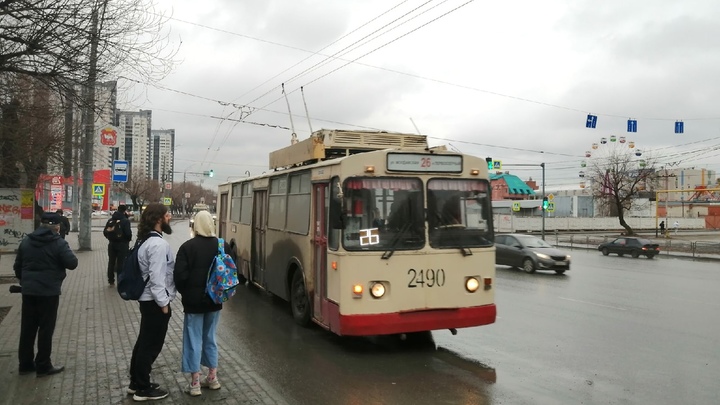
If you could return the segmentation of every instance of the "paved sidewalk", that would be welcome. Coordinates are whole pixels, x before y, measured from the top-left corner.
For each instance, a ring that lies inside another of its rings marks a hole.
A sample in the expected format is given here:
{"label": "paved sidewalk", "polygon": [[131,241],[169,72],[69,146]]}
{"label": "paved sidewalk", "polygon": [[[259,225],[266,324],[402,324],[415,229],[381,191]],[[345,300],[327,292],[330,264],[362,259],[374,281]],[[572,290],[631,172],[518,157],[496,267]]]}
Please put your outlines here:
{"label": "paved sidewalk", "polygon": [[[0,326],[0,374],[3,382],[0,391],[0,404],[114,404],[133,403],[132,396],[126,394],[130,358],[138,330],[140,317],[138,303],[122,301],[114,287],[108,286],[106,278],[107,255],[106,242],[99,230],[93,230],[93,251],[76,253],[79,259],[78,269],[68,272],[60,299],[58,320],[53,341],[52,363],[67,367],[63,373],[37,379],[34,374],[18,376],[17,348],[20,328],[21,295],[8,293],[8,284],[0,284],[0,307],[12,307]],[[186,377],[180,370],[183,314],[179,296],[171,306],[173,312],[164,348],[154,364],[152,379],[170,392],[170,396],[164,400],[152,402],[179,404],[205,402],[225,404],[288,404],[285,400],[237,354],[228,350],[227,342],[218,337],[220,364],[219,377],[223,387],[218,391],[203,390],[201,397],[190,397],[182,391],[187,383]],[[13,275],[12,266],[14,255],[3,255],[0,259],[0,276]],[[77,233],[72,233],[68,239],[72,248],[77,249]]]}

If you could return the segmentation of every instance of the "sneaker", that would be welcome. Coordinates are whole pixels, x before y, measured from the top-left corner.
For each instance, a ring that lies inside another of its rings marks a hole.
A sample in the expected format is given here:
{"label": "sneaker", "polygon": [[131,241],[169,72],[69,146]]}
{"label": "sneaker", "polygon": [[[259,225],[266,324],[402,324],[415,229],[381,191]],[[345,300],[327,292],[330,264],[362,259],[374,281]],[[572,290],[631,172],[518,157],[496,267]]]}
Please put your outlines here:
{"label": "sneaker", "polygon": [[[126,392],[131,395],[136,393],[137,389],[135,383],[131,382],[128,387]],[[155,383],[151,383],[151,389],[154,389],[159,387],[159,384]]]}
{"label": "sneaker", "polygon": [[202,379],[200,384],[202,387],[206,387],[212,390],[217,390],[221,388],[221,384],[219,382],[217,378],[210,380],[206,377]]}
{"label": "sneaker", "polygon": [[200,396],[202,392],[201,393],[201,388],[200,384],[194,385],[189,383],[185,389],[185,392],[189,394],[191,396]]}
{"label": "sneaker", "polygon": [[145,390],[138,390],[133,396],[133,400],[139,402],[147,401],[152,400],[159,400],[167,397],[169,394],[168,392],[159,388],[152,388]]}

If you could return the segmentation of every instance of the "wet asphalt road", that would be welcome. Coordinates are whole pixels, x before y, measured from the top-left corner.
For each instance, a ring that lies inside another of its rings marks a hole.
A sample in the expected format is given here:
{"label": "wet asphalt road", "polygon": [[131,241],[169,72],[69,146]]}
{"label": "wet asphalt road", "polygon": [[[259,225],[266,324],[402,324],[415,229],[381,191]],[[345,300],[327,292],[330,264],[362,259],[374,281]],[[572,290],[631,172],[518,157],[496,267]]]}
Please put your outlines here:
{"label": "wet asphalt road", "polygon": [[[339,338],[317,327],[302,328],[295,325],[285,302],[253,289],[242,289],[224,308],[218,334],[249,362],[252,368],[284,395],[290,404],[567,404],[716,404],[720,395],[720,296],[720,262],[693,262],[663,257],[651,260],[600,256],[600,252],[573,250],[573,269],[564,276],[547,273],[528,274],[505,267],[498,267],[496,287],[499,320],[494,325],[459,330],[457,337],[444,330],[412,337],[405,343],[394,337],[370,338]],[[167,238],[176,249],[188,236],[185,221],[173,225],[177,232]]]}

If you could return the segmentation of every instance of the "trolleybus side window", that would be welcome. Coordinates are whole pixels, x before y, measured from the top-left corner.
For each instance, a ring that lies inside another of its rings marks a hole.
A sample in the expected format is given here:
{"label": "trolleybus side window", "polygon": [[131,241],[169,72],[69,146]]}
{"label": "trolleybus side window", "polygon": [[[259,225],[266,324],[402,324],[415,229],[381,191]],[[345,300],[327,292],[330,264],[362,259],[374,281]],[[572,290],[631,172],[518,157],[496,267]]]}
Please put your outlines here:
{"label": "trolleybus side window", "polygon": [[288,207],[292,207],[292,211],[288,213],[287,222],[287,230],[291,232],[307,235],[309,230],[311,193],[310,172],[303,172],[305,173],[294,174],[289,177],[289,191],[287,203]]}
{"label": "trolleybus side window", "polygon": [[234,184],[232,187],[232,195],[230,211],[230,221],[235,222],[239,222],[241,215],[241,202],[242,204],[241,195],[241,190],[242,184]]}
{"label": "trolleybus side window", "polygon": [[[251,182],[242,183],[241,200],[242,202],[239,221],[243,224],[250,225],[252,220],[252,206],[253,190]],[[233,192],[233,198],[235,195]]]}
{"label": "trolleybus side window", "polygon": [[270,180],[269,200],[269,214],[267,220],[267,226],[272,229],[279,230],[284,230],[286,222],[287,183],[287,175],[281,175]]}
{"label": "trolleybus side window", "polygon": [[342,229],[344,227],[342,205],[343,196],[339,181],[337,177],[332,179],[330,188],[325,198],[329,200],[325,206],[329,206],[327,223],[329,224],[328,234],[328,248],[332,250],[336,250],[339,248]]}

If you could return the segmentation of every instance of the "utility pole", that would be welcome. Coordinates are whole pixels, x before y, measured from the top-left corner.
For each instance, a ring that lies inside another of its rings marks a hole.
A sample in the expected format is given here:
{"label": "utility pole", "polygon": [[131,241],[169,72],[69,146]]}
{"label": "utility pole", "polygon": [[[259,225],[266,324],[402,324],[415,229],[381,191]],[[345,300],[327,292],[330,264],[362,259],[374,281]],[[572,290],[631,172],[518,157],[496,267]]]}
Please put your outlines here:
{"label": "utility pole", "polygon": [[80,208],[80,219],[79,250],[92,250],[91,241],[92,219],[91,215],[92,205],[92,191],[94,150],[95,132],[94,117],[95,95],[95,83],[97,79],[97,59],[98,37],[98,9],[94,6],[91,17],[90,48],[88,77],[85,89],[86,93],[84,117],[83,121],[85,130],[82,195],[82,204]]}
{"label": "utility pole", "polygon": [[[545,191],[545,164],[544,162],[540,164],[540,165],[542,169],[542,194],[543,200],[546,196]],[[545,215],[545,210],[544,208],[540,211],[542,211],[542,225],[541,236],[544,241],[545,238],[545,221],[546,213]]]}

